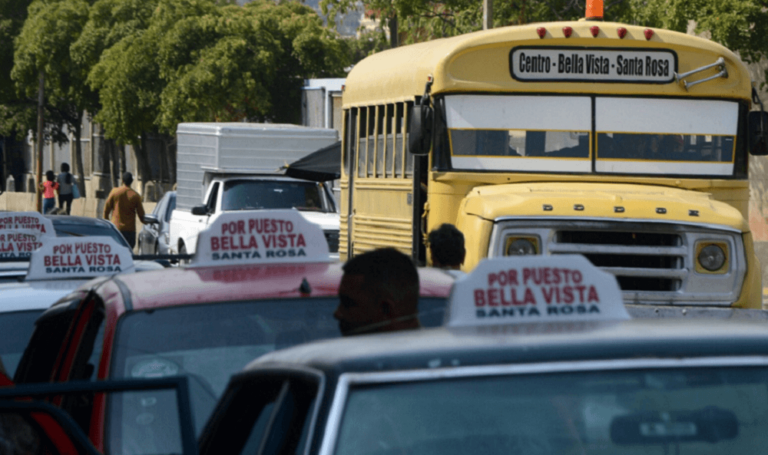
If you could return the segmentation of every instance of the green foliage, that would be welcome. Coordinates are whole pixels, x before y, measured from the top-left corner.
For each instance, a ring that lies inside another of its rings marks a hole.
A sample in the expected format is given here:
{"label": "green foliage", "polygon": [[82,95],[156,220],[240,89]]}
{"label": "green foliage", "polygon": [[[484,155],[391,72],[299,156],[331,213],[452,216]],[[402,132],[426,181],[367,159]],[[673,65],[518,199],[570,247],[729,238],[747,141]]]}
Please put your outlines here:
{"label": "green foliage", "polygon": [[[69,125],[73,129],[80,124],[83,110],[95,102],[95,95],[84,82],[85,70],[72,61],[69,50],[72,43],[77,40],[88,16],[89,4],[84,0],[71,0],[53,1],[35,0],[30,4],[27,18],[20,33],[15,40],[14,64],[11,74],[18,96],[27,100],[28,109],[36,104],[40,72],[45,73],[45,101],[47,132],[54,142],[62,143],[67,141],[64,125]],[[16,131],[37,130],[36,121],[27,124],[18,123],[11,125]],[[14,118],[20,121],[29,121],[32,117],[29,112]]]}
{"label": "green foliage", "polygon": [[351,62],[357,62],[370,55],[389,48],[390,43],[382,29],[375,30],[361,30],[357,38],[347,38],[348,52]]}
{"label": "green foliage", "polygon": [[253,121],[300,122],[300,92],[304,78],[339,76],[348,62],[345,44],[336,33],[324,27],[320,18],[313,10],[297,2],[274,3],[270,0],[258,0],[243,7],[229,6],[212,9],[201,15],[190,16],[175,22],[161,39],[159,45],[159,60],[161,77],[168,83],[161,96],[162,102],[160,124],[165,131],[172,132],[177,123],[185,121],[237,121],[245,119]]}
{"label": "green foliage", "polygon": [[[605,20],[615,21],[686,32],[690,21],[697,23],[696,33],[708,32],[713,40],[739,53],[744,60],[751,63],[766,57],[768,50],[768,0],[605,0]],[[482,29],[482,2],[477,0],[395,0],[363,0],[363,7],[377,19],[399,17],[399,32],[405,35],[405,43],[409,43],[462,34]],[[565,20],[575,20],[584,17],[585,0],[512,0],[505,2],[494,1],[493,19],[495,27],[529,23]],[[320,0],[322,9],[332,20],[357,7],[357,0]]]}

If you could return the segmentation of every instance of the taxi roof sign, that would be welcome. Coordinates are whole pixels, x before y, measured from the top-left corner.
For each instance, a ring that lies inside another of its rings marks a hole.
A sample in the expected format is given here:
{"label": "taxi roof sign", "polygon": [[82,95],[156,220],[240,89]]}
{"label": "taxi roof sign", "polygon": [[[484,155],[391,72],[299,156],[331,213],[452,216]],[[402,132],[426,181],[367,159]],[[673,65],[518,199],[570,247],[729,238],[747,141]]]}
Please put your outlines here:
{"label": "taxi roof sign", "polygon": [[222,213],[208,228],[199,234],[196,252],[190,265],[194,267],[226,265],[281,263],[306,262],[330,262],[330,256],[326,239],[321,227],[308,221],[297,210],[273,210],[271,211],[243,211]]}
{"label": "taxi roof sign", "polygon": [[455,283],[450,296],[446,316],[446,325],[454,327],[529,323],[620,320],[631,319],[624,306],[621,291],[614,276],[600,270],[581,255],[558,255],[493,258],[482,261],[472,272]]}
{"label": "taxi roof sign", "polygon": [[135,271],[131,251],[110,237],[93,236],[76,238],[57,238],[45,241],[42,246],[31,255],[29,270],[26,277],[26,281],[41,280],[91,278]]}
{"label": "taxi roof sign", "polygon": [[43,238],[55,238],[55,232],[52,221],[36,212],[9,212],[0,214],[0,259],[11,258],[22,258],[29,257],[33,251],[41,247]]}

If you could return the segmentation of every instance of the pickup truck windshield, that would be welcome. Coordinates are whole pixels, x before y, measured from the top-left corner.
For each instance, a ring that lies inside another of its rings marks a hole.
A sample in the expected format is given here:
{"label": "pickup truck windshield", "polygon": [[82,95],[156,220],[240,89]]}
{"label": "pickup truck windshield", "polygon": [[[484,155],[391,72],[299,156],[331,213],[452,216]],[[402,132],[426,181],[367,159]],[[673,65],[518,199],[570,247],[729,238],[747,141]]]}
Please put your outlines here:
{"label": "pickup truck windshield", "polygon": [[630,371],[600,371],[553,374],[478,376],[441,380],[437,373],[432,380],[354,386],[350,390],[336,444],[335,455],[390,455],[394,454],[453,455],[480,453],[491,455],[525,454],[530,455],[559,454],[603,455],[630,454],[640,455],[762,453],[768,441],[764,428],[768,425],[768,370],[764,368],[707,367],[703,368],[657,369]]}
{"label": "pickup truck windshield", "polygon": [[302,210],[320,211],[324,212],[328,211],[321,189],[317,183],[313,182],[278,180],[230,180],[225,183],[222,199],[222,211],[269,209],[287,209],[294,208]]}

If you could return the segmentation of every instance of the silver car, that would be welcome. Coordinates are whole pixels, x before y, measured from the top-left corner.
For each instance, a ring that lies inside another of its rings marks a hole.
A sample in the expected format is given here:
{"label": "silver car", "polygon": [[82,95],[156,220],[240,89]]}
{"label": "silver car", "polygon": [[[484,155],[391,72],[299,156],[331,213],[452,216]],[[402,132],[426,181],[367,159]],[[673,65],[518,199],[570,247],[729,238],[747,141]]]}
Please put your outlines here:
{"label": "silver car", "polygon": [[139,254],[169,254],[170,224],[171,215],[176,206],[176,191],[166,192],[157,205],[152,213],[145,215],[145,219],[146,223],[143,227],[138,236],[138,248]]}

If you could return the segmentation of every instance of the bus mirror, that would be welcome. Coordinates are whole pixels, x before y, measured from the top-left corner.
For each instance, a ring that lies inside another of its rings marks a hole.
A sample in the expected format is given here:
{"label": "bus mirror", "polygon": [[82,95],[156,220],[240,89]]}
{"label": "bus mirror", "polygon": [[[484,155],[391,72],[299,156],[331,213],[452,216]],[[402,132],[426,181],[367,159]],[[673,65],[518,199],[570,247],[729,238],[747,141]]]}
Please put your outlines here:
{"label": "bus mirror", "polygon": [[417,155],[428,155],[431,146],[432,110],[428,105],[417,104],[411,107],[409,115],[410,119],[408,129],[408,145],[410,153]]}
{"label": "bus mirror", "polygon": [[768,113],[763,111],[754,111],[749,113],[748,119],[749,135],[749,146],[750,154],[756,156],[761,156],[768,155]]}

